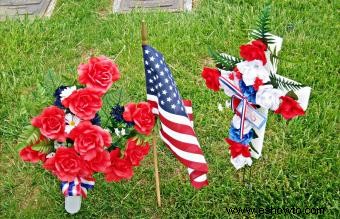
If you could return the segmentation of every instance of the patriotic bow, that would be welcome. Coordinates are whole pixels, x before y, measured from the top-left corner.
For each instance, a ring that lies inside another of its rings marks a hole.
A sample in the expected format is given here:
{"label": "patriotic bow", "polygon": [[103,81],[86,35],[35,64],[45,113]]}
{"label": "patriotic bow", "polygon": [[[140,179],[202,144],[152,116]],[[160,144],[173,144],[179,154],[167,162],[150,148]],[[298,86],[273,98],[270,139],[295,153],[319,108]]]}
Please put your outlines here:
{"label": "patriotic bow", "polygon": [[[246,119],[257,128],[261,128],[264,123],[265,125],[266,117],[264,116],[253,107],[248,101],[247,97],[243,95],[242,91],[237,87],[235,86],[233,82],[226,78],[222,76],[219,79],[220,84],[223,88],[227,88],[233,93],[232,97],[232,101],[231,107],[234,112],[239,112],[240,114],[240,137],[242,140],[244,133],[244,124]],[[240,104],[237,105],[233,104],[236,97],[239,101],[240,99]]]}
{"label": "patriotic bow", "polygon": [[61,189],[64,196],[83,196],[85,199],[87,196],[87,190],[89,189],[93,189],[95,182],[93,179],[86,179],[79,177],[77,177],[73,180],[75,181],[69,182],[65,181],[61,182]]}

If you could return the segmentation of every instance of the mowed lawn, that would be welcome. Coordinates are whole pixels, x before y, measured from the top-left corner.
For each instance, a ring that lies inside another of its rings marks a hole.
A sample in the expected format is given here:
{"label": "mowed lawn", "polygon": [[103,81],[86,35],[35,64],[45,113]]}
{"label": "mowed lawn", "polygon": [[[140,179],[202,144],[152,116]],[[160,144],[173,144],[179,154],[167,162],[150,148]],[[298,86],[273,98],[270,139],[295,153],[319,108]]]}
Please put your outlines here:
{"label": "mowed lawn", "polygon": [[[82,209],[74,218],[128,218],[193,218],[258,217],[262,215],[228,215],[226,207],[300,207],[326,207],[324,218],[339,218],[339,102],[339,5],[330,0],[290,0],[274,1],[272,8],[272,32],[285,38],[279,68],[279,74],[312,86],[312,94],[306,115],[288,122],[270,112],[262,157],[254,162],[251,171],[247,170],[245,176],[248,183],[242,183],[243,171],[236,171],[230,163],[227,144],[223,141],[228,135],[229,124],[233,114],[230,109],[220,113],[216,106],[229,98],[222,93],[214,93],[206,88],[200,75],[203,65],[214,65],[208,56],[208,47],[234,55],[238,55],[240,45],[248,42],[248,30],[253,27],[266,1],[236,0],[197,0],[194,11],[189,13],[136,12],[127,14],[112,14],[110,0],[58,0],[53,16],[49,19],[0,22],[0,114],[1,118],[0,135],[0,218],[64,218],[69,216],[64,210],[64,198],[60,191],[60,182],[38,164],[25,163],[20,160],[16,147],[19,135],[32,116],[39,114],[42,108],[52,103],[53,89],[44,91],[37,84],[43,84],[48,72],[56,73],[64,85],[73,84],[77,77],[76,68],[80,62],[84,62],[92,55],[105,55],[116,59],[123,77],[114,85],[111,90],[124,89],[123,103],[142,101],[146,98],[140,34],[140,23],[144,17],[148,26],[150,43],[164,54],[184,98],[192,99],[194,104],[195,128],[210,168],[209,177],[210,185],[198,191],[190,186],[186,170],[159,140],[158,145],[162,203],[161,209],[156,206],[152,153],[144,161],[141,167],[136,169],[132,181],[106,184],[102,175],[98,174],[95,189],[89,192],[88,198],[82,203]],[[317,217],[312,215],[285,215],[294,218]]]}

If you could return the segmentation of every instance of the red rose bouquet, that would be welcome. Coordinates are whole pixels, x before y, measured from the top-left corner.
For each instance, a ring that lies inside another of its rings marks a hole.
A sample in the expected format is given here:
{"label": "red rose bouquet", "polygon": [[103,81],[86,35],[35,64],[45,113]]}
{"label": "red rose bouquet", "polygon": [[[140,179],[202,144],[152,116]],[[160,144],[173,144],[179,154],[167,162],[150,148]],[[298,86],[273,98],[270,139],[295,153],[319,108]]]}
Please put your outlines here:
{"label": "red rose bouquet", "polygon": [[[282,38],[273,35],[269,33],[269,6],[267,6],[263,12],[258,22],[258,27],[250,35],[254,38],[250,43],[240,46],[240,58],[233,57],[229,55],[223,54],[210,50],[212,57],[217,62],[217,68],[210,68],[204,67],[202,74],[208,88],[214,91],[218,91],[222,88],[226,94],[232,98],[230,105],[234,113],[229,132],[229,137],[225,140],[229,145],[229,150],[231,157],[231,162],[236,169],[251,165],[252,161],[251,157],[259,158],[261,154],[268,110],[272,110],[275,114],[280,114],[287,120],[304,115],[307,107],[310,93],[310,88],[276,74],[278,61],[277,55],[282,43]],[[223,110],[221,104],[218,109]]]}
{"label": "red rose bouquet", "polygon": [[[113,126],[101,127],[101,115],[103,108],[103,99],[114,82],[120,78],[120,73],[115,63],[106,57],[91,57],[88,63],[79,65],[78,69],[79,81],[83,86],[60,86],[54,93],[55,100],[53,106],[45,107],[40,114],[31,120],[31,125],[26,128],[23,134],[24,138],[20,145],[20,157],[25,161],[35,163],[40,161],[45,169],[49,171],[61,181],[62,193],[66,196],[65,207],[68,212],[75,213],[80,210],[80,197],[86,197],[88,189],[94,188],[94,173],[103,173],[107,182],[113,181],[117,182],[123,179],[131,179],[133,172],[133,167],[138,166],[149,151],[149,145],[145,136],[149,135],[155,125],[155,119],[148,103],[130,103],[123,107],[115,107],[112,113],[113,117],[107,118],[112,121]],[[126,144],[126,150],[119,149]]]}

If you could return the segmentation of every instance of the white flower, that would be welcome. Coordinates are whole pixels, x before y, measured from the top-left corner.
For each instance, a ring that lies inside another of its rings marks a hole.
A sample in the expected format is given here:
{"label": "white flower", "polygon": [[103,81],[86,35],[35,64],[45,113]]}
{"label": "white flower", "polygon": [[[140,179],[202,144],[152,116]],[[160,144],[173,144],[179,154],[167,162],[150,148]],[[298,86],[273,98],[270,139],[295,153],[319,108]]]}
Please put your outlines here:
{"label": "white flower", "polygon": [[223,111],[223,107],[222,104],[219,103],[218,105],[218,109],[219,111]]}
{"label": "white flower", "polygon": [[246,165],[251,166],[252,164],[252,159],[249,157],[245,157],[241,154],[234,158],[231,158],[231,162],[233,165],[237,170],[244,167]]}
{"label": "white flower", "polygon": [[[227,79],[229,79],[229,75],[230,75],[235,73],[232,71],[219,70],[221,71],[221,76]],[[225,94],[231,97],[233,94],[234,96],[234,92],[230,90],[227,86],[221,86],[220,84],[220,88],[222,88],[224,90]],[[234,86],[239,87],[239,80],[234,77],[235,79],[233,80],[229,80]]]}
{"label": "white flower", "polygon": [[66,142],[62,142],[54,141],[54,149],[58,149],[60,147],[66,146]]}
{"label": "white flower", "polygon": [[119,128],[116,128],[114,129],[115,133],[118,137],[126,135],[125,129],[123,127],[120,132]]}
{"label": "white flower", "polygon": [[279,107],[280,103],[280,97],[284,95],[283,91],[276,89],[275,89],[270,85],[266,85],[264,86],[260,86],[259,89],[256,94],[256,104],[257,104],[264,108],[273,110],[274,111]]}
{"label": "white flower", "polygon": [[[237,129],[241,128],[240,127],[240,124],[241,118],[237,115],[235,114],[232,119],[232,126]],[[244,126],[244,134],[245,134],[249,133],[252,128],[251,124],[246,120],[245,119]]]}
{"label": "white flower", "polygon": [[55,152],[52,152],[46,155],[47,160],[48,159],[51,158],[55,156]]}
{"label": "white flower", "polygon": [[269,75],[270,75],[269,71],[263,66],[262,61],[258,60],[255,60],[251,61],[244,61],[237,64],[237,67],[240,72],[241,72],[244,83],[248,86],[253,85],[256,78],[257,77],[262,80],[263,83],[270,81]]}
{"label": "white flower", "polygon": [[71,86],[73,87],[68,87],[63,90],[60,95],[61,99],[62,102],[65,98],[66,98],[70,96],[76,89],[76,86]]}
{"label": "white flower", "polygon": [[81,120],[77,116],[73,115],[70,113],[69,113],[65,115],[65,123],[66,121],[65,131],[68,135],[74,127],[75,128],[78,124],[79,124]]}

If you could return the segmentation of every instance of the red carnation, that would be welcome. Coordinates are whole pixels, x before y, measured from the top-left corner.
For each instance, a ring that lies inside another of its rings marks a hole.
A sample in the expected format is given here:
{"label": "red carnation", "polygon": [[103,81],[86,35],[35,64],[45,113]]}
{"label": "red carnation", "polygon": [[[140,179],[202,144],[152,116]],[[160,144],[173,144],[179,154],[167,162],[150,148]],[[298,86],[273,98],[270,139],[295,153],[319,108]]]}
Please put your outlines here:
{"label": "red carnation", "polygon": [[240,71],[239,71],[237,67],[234,67],[233,72],[234,70],[237,79],[242,80],[242,75]]}
{"label": "red carnation", "polygon": [[55,106],[52,106],[45,108],[42,113],[38,116],[33,118],[31,121],[32,125],[40,129],[41,134],[48,138],[62,142],[66,140],[65,131],[65,115],[64,111]]}
{"label": "red carnation", "polygon": [[205,81],[208,88],[213,90],[214,91],[219,91],[220,88],[219,83],[219,78],[221,75],[221,74],[218,69],[209,68],[205,66],[201,74]]}
{"label": "red carnation", "polygon": [[96,90],[88,88],[83,88],[85,89],[79,89],[75,91],[68,97],[63,100],[62,103],[65,107],[69,108],[71,112],[75,114],[78,117],[84,120],[90,120],[94,118],[96,113],[101,109],[102,105],[102,101],[100,95],[100,93]]}
{"label": "red carnation", "polygon": [[258,77],[256,77],[254,82],[253,86],[256,92],[258,90],[259,88],[259,87],[263,85],[263,81]]}
{"label": "red carnation", "polygon": [[115,181],[113,182],[118,182],[123,179],[131,179],[133,175],[133,171],[131,163],[124,157],[125,158],[120,158],[121,154],[120,155],[120,150],[121,149],[117,148],[116,149],[110,152],[111,164],[106,170],[105,173],[105,177],[106,181],[110,182]]}
{"label": "red carnation", "polygon": [[54,174],[62,181],[67,181],[69,182],[74,180],[74,178],[79,177],[91,177],[92,173],[92,172],[86,163],[77,153],[73,148],[72,148],[61,147],[56,150],[56,152],[55,156],[46,160],[43,167],[48,170],[52,172]]}
{"label": "red carnation", "polygon": [[280,114],[287,120],[291,119],[297,116],[301,116],[305,113],[301,106],[299,105],[297,101],[296,101],[292,98],[288,96],[281,96],[280,98],[282,101],[279,107],[274,113],[279,114]]}
{"label": "red carnation", "polygon": [[107,167],[109,167],[111,163],[110,160],[110,153],[106,150],[101,150],[103,151],[98,151],[95,158],[89,161],[89,165],[92,170],[98,172],[102,172],[104,173]]}
{"label": "red carnation", "polygon": [[92,125],[90,121],[86,121],[81,123],[76,127],[72,130],[69,136],[74,142],[74,148],[76,152],[77,152],[82,156],[84,160],[88,161],[94,159],[97,155],[97,153],[101,153],[105,146],[111,146],[112,140],[110,133],[98,126]]}
{"label": "red carnation", "polygon": [[130,138],[127,142],[127,148],[125,152],[125,157],[130,161],[133,166],[139,166],[140,164],[140,163],[148,153],[150,148],[149,144],[146,141],[145,145],[138,145],[137,143],[137,139],[134,140]]}
{"label": "red carnation", "polygon": [[149,103],[145,102],[141,102],[137,104],[134,103],[130,103],[125,106],[124,109],[123,117],[125,121],[132,122],[134,123],[134,128],[140,133],[145,135],[149,135],[151,132],[155,124],[155,118],[151,110],[151,106]]}
{"label": "red carnation", "polygon": [[244,145],[238,142],[233,141],[230,139],[225,139],[225,141],[231,146],[229,147],[230,153],[232,158],[234,158],[240,155],[240,154],[244,157],[250,157],[251,155],[249,150],[249,146],[248,145]]}
{"label": "red carnation", "polygon": [[108,91],[112,84],[120,78],[120,74],[118,69],[116,65],[113,61],[108,58],[104,56],[98,57],[93,57],[89,59],[88,63],[84,64],[80,64],[78,67],[79,82],[82,84],[86,84],[87,87],[92,88],[98,90],[102,94]]}
{"label": "red carnation", "polygon": [[40,161],[43,161],[43,163],[46,159],[46,154],[33,150],[31,146],[27,146],[21,150],[19,154],[22,160],[27,162],[36,163]]}
{"label": "red carnation", "polygon": [[264,66],[267,62],[265,54],[265,51],[267,48],[265,44],[260,40],[254,40],[256,41],[252,41],[251,44],[248,44],[240,46],[240,56],[246,60],[246,61],[261,60]]}

